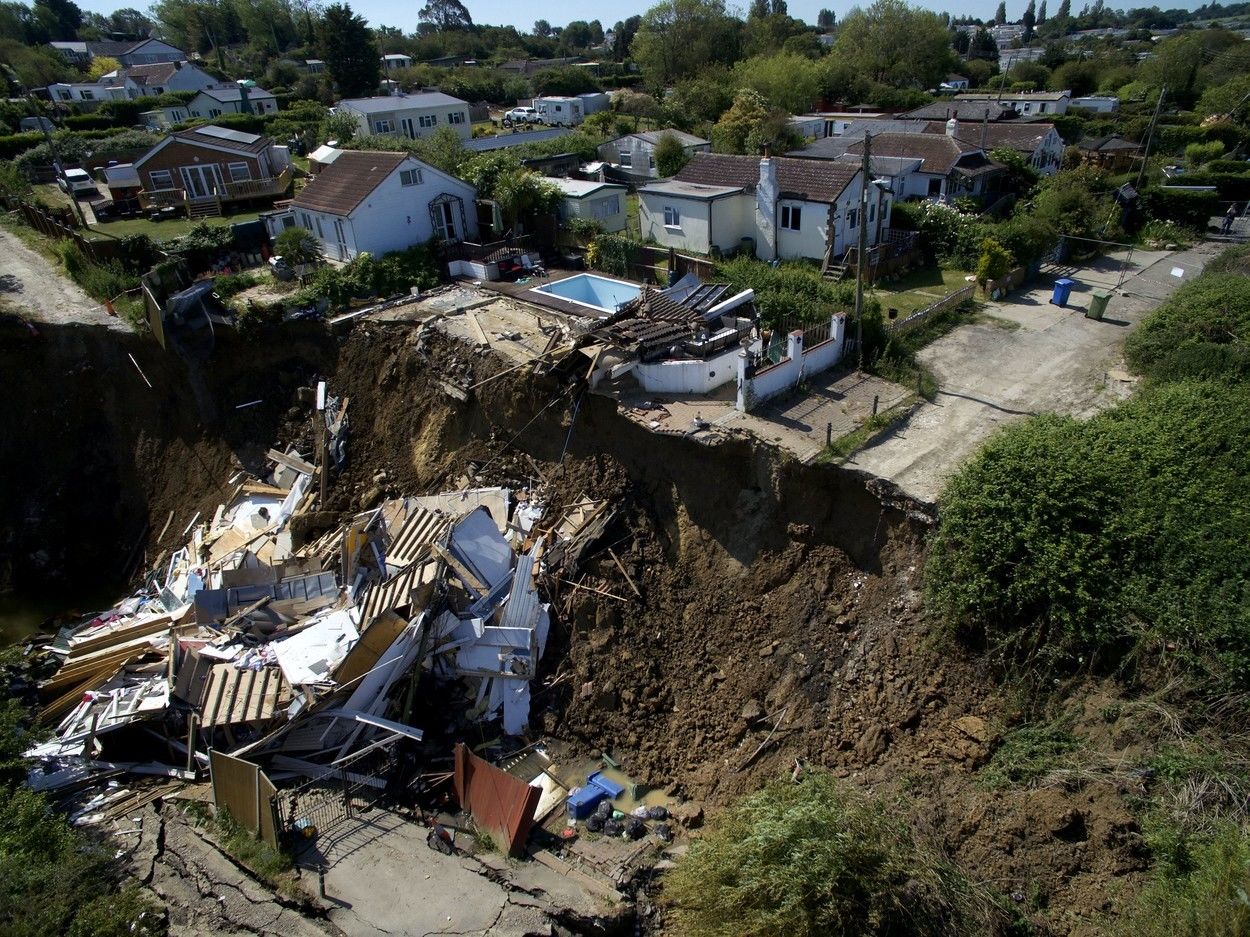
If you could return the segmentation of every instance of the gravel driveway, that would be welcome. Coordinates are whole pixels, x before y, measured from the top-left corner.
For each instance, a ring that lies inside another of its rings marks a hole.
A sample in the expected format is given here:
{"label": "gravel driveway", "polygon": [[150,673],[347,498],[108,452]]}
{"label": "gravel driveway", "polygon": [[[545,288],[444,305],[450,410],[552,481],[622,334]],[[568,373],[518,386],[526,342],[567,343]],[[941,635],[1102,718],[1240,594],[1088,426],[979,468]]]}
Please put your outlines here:
{"label": "gravel driveway", "polygon": [[130,334],[130,328],[124,320],[108,314],[104,307],[88,296],[50,261],[29,247],[13,233],[0,228],[0,298],[8,301],[22,315],[34,322],[52,325],[87,325],[107,328]]}

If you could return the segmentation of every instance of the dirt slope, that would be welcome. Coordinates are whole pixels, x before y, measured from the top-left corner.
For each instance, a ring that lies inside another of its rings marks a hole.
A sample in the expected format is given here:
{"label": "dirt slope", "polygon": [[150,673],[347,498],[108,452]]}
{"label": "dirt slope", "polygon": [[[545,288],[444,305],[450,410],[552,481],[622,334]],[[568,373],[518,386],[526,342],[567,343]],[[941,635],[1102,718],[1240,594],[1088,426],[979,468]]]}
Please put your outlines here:
{"label": "dirt slope", "polygon": [[[79,329],[0,347],[0,367],[28,374],[0,419],[0,450],[17,454],[0,469],[0,553],[11,581],[45,584],[125,565],[136,542],[152,557],[175,542],[195,511],[212,511],[235,464],[257,464],[267,446],[306,437],[311,422],[295,391],[321,374],[351,400],[350,469],[334,486],[334,508],[351,512],[387,493],[416,492],[468,480],[522,486],[544,479],[556,505],[586,494],[613,499],[620,516],[606,537],[626,574],[606,550],[592,559],[582,584],[614,597],[562,587],[553,595],[554,628],[544,667],[555,688],[536,697],[535,722],[587,751],[611,751],[632,774],[715,807],[800,763],[822,766],[892,797],[975,875],[1018,902],[1045,934],[1102,934],[1113,901],[1132,893],[1144,863],[1141,839],[1122,791],[1108,787],[1011,792],[984,791],[973,773],[991,753],[1007,705],[971,658],[933,634],[919,594],[929,518],[886,486],[832,466],[804,467],[762,446],[737,440],[709,448],[683,437],[657,436],[617,416],[607,401],[565,393],[556,379],[517,372],[480,385],[464,403],[441,390],[444,381],[468,388],[500,372],[502,364],[437,335],[419,335],[407,326],[363,325],[342,341],[288,332],[281,343],[242,342],[220,349],[211,366],[194,371],[147,343]],[[162,544],[152,542],[172,508],[176,517]],[[127,354],[133,353],[156,389],[140,381]]]}

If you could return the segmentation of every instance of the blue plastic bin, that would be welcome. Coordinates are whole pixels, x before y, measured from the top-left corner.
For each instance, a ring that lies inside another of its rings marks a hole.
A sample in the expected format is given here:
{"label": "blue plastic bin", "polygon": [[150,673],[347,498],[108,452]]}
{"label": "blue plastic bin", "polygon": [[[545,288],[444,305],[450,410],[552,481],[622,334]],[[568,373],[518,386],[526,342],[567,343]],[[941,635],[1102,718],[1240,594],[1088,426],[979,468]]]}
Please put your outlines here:
{"label": "blue plastic bin", "polygon": [[1065,306],[1069,298],[1074,282],[1074,281],[1068,278],[1060,278],[1055,281],[1051,303],[1061,307]]}

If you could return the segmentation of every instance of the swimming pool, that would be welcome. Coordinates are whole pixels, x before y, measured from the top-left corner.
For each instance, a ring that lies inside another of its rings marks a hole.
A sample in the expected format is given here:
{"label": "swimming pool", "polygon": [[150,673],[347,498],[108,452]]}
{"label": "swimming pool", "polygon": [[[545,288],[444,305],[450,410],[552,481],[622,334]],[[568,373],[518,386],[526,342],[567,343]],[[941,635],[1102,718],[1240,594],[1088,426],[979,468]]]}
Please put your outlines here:
{"label": "swimming pool", "polygon": [[569,302],[606,312],[613,313],[622,305],[638,297],[642,288],[633,284],[596,275],[583,273],[533,289],[533,291],[554,296]]}

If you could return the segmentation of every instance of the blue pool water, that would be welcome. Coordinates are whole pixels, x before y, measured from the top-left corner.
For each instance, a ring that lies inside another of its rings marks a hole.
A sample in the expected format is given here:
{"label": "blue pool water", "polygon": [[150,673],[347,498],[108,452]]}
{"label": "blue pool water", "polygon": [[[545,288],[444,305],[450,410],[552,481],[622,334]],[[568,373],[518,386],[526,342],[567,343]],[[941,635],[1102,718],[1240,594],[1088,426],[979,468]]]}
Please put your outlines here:
{"label": "blue pool water", "polygon": [[578,274],[574,276],[535,288],[534,291],[558,297],[570,302],[607,312],[615,312],[619,306],[636,298],[642,290],[639,286],[625,282],[591,274]]}

